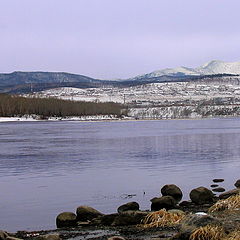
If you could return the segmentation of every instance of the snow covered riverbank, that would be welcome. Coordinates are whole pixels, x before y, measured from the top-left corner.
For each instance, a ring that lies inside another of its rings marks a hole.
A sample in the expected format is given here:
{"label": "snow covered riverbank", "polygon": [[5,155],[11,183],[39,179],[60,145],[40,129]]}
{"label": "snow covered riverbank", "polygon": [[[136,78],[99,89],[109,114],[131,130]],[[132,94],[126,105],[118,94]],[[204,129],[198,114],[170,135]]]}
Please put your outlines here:
{"label": "snow covered riverbank", "polygon": [[[43,118],[45,119],[38,117],[40,116],[35,116],[17,117],[0,117],[0,123],[3,122],[11,122],[22,121],[20,122],[27,121],[106,121],[119,120],[123,120],[118,117],[113,115],[97,115],[95,116],[72,116],[63,118],[59,117],[55,117]],[[133,118],[128,117],[125,117],[124,120],[128,120]]]}

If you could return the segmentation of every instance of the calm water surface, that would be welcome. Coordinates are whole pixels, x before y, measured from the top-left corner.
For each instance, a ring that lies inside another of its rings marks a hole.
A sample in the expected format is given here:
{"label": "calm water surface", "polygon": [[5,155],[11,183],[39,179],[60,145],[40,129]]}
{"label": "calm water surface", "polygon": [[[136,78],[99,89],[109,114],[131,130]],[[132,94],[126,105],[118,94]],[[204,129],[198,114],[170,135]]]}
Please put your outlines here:
{"label": "calm water surface", "polygon": [[[130,122],[30,122],[0,123],[0,188],[1,192],[0,201],[0,228],[8,231],[25,230],[50,229],[55,228],[55,217],[62,211],[74,211],[78,205],[89,205],[105,213],[114,213],[119,205],[129,201],[139,201],[141,209],[150,209],[150,199],[159,195],[161,186],[171,183],[177,184],[184,191],[184,198],[188,200],[188,193],[193,187],[205,186],[209,187],[213,178],[225,178],[225,182],[221,186],[231,190],[236,179],[240,179],[240,119],[234,118],[226,119],[146,121]],[[137,194],[133,198],[129,199],[124,198],[129,194]]]}

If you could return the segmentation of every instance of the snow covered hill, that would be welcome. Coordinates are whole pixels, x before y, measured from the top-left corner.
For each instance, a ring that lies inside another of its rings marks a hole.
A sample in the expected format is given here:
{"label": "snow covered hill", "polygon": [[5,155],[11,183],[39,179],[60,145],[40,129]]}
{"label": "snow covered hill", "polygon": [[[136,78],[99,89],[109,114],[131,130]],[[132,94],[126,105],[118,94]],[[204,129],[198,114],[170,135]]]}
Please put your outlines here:
{"label": "snow covered hill", "polygon": [[133,80],[137,80],[142,79],[153,78],[163,76],[180,76],[178,77],[187,76],[197,76],[204,75],[225,74],[229,74],[240,75],[240,62],[232,62],[232,63],[215,60],[210,62],[209,62],[199,67],[195,68],[182,67],[174,68],[169,68],[157,71],[152,72],[147,74],[137,76],[137,77],[130,79]]}

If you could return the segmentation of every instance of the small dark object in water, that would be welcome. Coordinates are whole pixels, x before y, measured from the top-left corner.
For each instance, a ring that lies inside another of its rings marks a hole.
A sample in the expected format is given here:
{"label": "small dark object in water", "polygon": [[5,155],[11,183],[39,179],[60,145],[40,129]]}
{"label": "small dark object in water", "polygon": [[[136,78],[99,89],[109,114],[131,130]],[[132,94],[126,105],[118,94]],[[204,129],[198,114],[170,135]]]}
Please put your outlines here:
{"label": "small dark object in water", "polygon": [[213,179],[213,182],[217,183],[218,182],[223,182],[225,180],[223,179]]}
{"label": "small dark object in water", "polygon": [[211,187],[214,188],[220,186],[217,184],[212,184]]}
{"label": "small dark object in water", "polygon": [[129,199],[127,198],[132,198],[136,196],[136,194],[124,194],[120,196],[122,197],[120,198]]}
{"label": "small dark object in water", "polygon": [[225,192],[225,189],[221,187],[216,188],[212,189],[213,192]]}
{"label": "small dark object in water", "polygon": [[240,179],[238,180],[237,180],[235,184],[234,183],[235,187],[240,188]]}

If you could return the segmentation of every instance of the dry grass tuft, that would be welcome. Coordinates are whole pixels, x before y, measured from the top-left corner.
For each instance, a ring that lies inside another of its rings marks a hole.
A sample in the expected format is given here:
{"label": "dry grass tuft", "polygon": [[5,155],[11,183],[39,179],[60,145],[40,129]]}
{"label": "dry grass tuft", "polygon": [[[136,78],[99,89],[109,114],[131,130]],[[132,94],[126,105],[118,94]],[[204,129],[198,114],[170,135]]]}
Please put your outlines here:
{"label": "dry grass tuft", "polygon": [[143,221],[143,228],[147,228],[162,227],[173,226],[179,223],[185,216],[185,214],[178,212],[168,212],[164,209],[161,209],[161,210],[148,214]]}
{"label": "dry grass tuft", "polygon": [[240,208],[240,195],[236,195],[232,196],[224,200],[220,200],[211,207],[210,207],[208,211],[211,212],[221,211],[226,210],[233,210],[239,208]]}
{"label": "dry grass tuft", "polygon": [[222,227],[216,226],[206,225],[208,226],[201,227],[196,229],[190,236],[189,240],[222,240],[225,235],[224,231]]}
{"label": "dry grass tuft", "polygon": [[224,239],[225,240],[240,240],[240,230],[237,230],[227,235]]}

